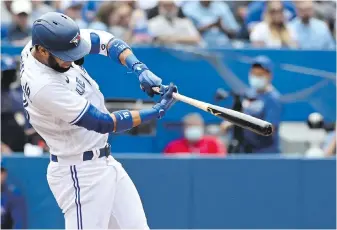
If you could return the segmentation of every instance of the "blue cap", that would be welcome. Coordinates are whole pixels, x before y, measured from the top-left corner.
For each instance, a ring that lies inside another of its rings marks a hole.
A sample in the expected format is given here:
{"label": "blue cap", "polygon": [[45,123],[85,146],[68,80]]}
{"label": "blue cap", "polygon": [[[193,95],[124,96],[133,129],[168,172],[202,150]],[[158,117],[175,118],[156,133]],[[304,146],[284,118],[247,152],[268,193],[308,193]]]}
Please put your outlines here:
{"label": "blue cap", "polygon": [[1,71],[11,70],[15,70],[16,68],[16,61],[13,57],[6,55],[1,54],[3,55],[0,56],[1,60]]}
{"label": "blue cap", "polygon": [[35,21],[32,28],[32,45],[40,45],[49,51],[50,53],[64,61],[74,61],[78,60],[82,58],[90,52],[90,44],[81,37],[79,28],[77,24],[69,17],[63,14],[56,12],[48,12]]}
{"label": "blue cap", "polygon": [[257,56],[257,58],[256,56],[252,62],[252,65],[260,65],[261,67],[269,72],[272,72],[273,68],[273,64],[271,60],[266,56]]}

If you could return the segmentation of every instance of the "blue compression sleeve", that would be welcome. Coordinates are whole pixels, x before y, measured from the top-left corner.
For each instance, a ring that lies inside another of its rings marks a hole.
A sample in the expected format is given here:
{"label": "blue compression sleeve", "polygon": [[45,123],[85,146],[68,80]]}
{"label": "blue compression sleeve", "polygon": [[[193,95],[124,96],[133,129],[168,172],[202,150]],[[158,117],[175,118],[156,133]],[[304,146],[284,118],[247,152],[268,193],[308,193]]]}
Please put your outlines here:
{"label": "blue compression sleeve", "polygon": [[83,127],[91,131],[93,131],[104,134],[107,133],[112,132],[114,129],[114,123],[112,117],[108,114],[103,113],[100,111],[94,106],[90,104],[89,108],[87,110],[80,119],[80,120],[75,123],[75,125]]}
{"label": "blue compression sleeve", "polygon": [[143,109],[145,110],[140,110],[139,112],[142,123],[148,122],[148,121],[159,118],[159,115],[157,110],[155,109]]}
{"label": "blue compression sleeve", "polygon": [[[92,105],[91,104],[87,110],[80,119],[80,120],[75,123],[75,125],[83,127],[89,130],[104,134],[115,131],[116,132],[122,132],[131,129],[133,126],[133,119],[130,111],[124,110],[113,112],[116,118],[116,125],[111,116],[107,114],[100,112],[97,108]],[[151,120],[156,119],[160,117],[160,111],[154,109],[148,109],[140,110],[139,113],[141,123],[147,122]]]}
{"label": "blue compression sleeve", "polygon": [[130,54],[126,59],[125,61],[128,68],[132,70],[138,77],[143,71],[148,70],[147,66],[138,60],[134,54]]}

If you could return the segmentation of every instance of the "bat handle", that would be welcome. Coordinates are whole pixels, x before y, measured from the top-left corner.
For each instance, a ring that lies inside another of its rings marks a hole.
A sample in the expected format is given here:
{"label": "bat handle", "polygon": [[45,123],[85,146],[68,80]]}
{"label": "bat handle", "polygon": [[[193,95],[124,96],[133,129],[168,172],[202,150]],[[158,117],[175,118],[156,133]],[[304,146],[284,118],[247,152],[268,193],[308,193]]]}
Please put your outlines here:
{"label": "bat handle", "polygon": [[158,87],[152,87],[152,90],[159,94],[160,94],[160,88]]}
{"label": "bat handle", "polygon": [[[179,96],[180,94],[173,92],[172,97],[177,100],[179,100]],[[160,88],[158,87],[154,87],[152,88],[153,90],[154,91],[159,94],[162,94],[160,92]]]}
{"label": "bat handle", "polygon": [[[191,105],[203,110],[207,112],[208,112],[207,107],[210,105],[206,103],[189,97],[182,95],[178,93],[173,92],[172,97],[177,100]],[[155,92],[160,93],[160,89],[158,87],[154,87],[152,88]]]}

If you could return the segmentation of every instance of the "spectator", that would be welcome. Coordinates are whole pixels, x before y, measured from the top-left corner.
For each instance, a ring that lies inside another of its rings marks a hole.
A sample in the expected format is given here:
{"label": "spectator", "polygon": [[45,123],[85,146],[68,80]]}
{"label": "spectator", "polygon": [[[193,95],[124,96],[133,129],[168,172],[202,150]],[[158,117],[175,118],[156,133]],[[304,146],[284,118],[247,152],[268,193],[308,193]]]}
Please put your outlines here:
{"label": "spectator", "polygon": [[239,26],[234,17],[229,7],[225,2],[219,1],[199,0],[201,1],[190,2],[186,3],[183,7],[183,11],[185,15],[189,17],[195,24],[203,38],[206,43],[210,46],[226,45],[230,44],[230,38],[235,37],[236,33],[239,29]]}
{"label": "spectator", "polygon": [[298,37],[298,44],[300,48],[305,49],[335,49],[335,44],[334,40],[326,23],[320,20],[313,17],[314,14],[313,3],[312,1],[300,1],[296,3],[298,15],[290,24],[293,30],[295,30]]}
{"label": "spectator", "polygon": [[237,21],[240,25],[244,24],[244,20],[246,17],[247,12],[247,8],[249,4],[252,1],[228,1],[227,3],[230,8],[233,13],[234,11],[234,15]]}
{"label": "spectator", "polygon": [[296,34],[285,20],[283,12],[284,10],[282,2],[278,1],[273,1],[267,3],[267,9],[264,21],[257,24],[253,29],[250,35],[250,40],[253,46],[262,47],[279,48],[284,47],[293,48],[297,46],[296,39]]}
{"label": "spectator", "polygon": [[33,0],[32,3],[32,11],[30,19],[30,25],[33,25],[33,22],[36,20],[42,15],[48,12],[54,11],[56,10],[52,7],[44,3],[43,1],[39,0]]}
{"label": "spectator", "polygon": [[82,10],[82,17],[85,22],[89,24],[90,23],[94,21],[95,17],[97,12],[100,7],[101,4],[105,2],[101,1],[99,1],[89,0],[85,2],[83,7]]}
{"label": "spectator", "polygon": [[150,34],[148,27],[148,21],[147,16],[144,10],[139,9],[135,9],[133,12],[129,26],[132,32],[132,37],[130,43],[134,44],[137,43],[139,44],[150,43],[152,42],[152,37]]}
{"label": "spectator", "polygon": [[[159,15],[159,5],[157,2],[154,6],[148,9],[147,10],[147,15],[148,19],[151,19]],[[176,0],[174,2],[177,7],[178,7],[178,11],[177,16],[181,18],[185,18],[187,16],[185,16],[181,7],[178,1]],[[141,2],[140,0],[139,5],[141,5],[142,0]],[[148,0],[144,0],[144,2],[146,1]]]}
{"label": "spectator", "polygon": [[120,38],[130,43],[148,43],[152,41],[151,37],[148,33],[147,28],[147,20],[145,15],[143,11],[138,9],[132,11],[132,7],[124,2],[117,3],[111,2],[105,2],[101,4],[96,16],[96,20],[89,25],[89,28],[102,30],[109,31],[115,36]]}
{"label": "spectator", "polygon": [[[240,152],[249,153],[280,153],[279,142],[279,127],[282,108],[278,91],[271,85],[272,73],[272,63],[266,56],[260,56],[254,59],[249,75],[249,83],[251,87],[251,92],[247,92],[247,97],[251,99],[246,99],[242,102],[243,112],[247,114],[269,122],[273,125],[274,134],[271,136],[262,136],[245,129],[243,131],[243,140],[241,140]],[[226,132],[233,125],[226,121],[221,124],[221,128]]]}
{"label": "spectator", "polygon": [[3,150],[6,150],[6,153],[10,153],[13,151],[23,152],[25,142],[25,138],[24,127],[25,121],[22,102],[22,92],[20,87],[19,90],[10,89],[10,85],[16,80],[16,64],[15,60],[11,57],[2,55],[1,58],[1,135],[1,141]]}
{"label": "spectator", "polygon": [[32,11],[32,6],[30,1],[22,0],[14,0],[11,5],[11,10],[13,14],[13,21],[8,30],[8,40],[14,45],[25,45],[28,41],[30,39],[31,31],[30,27],[28,23],[28,18]]}
{"label": "spectator", "polygon": [[247,27],[244,22],[247,12],[247,7],[250,2],[251,1],[229,1],[227,2],[226,2],[229,6],[232,12],[234,12],[234,15],[237,21],[240,25],[240,29],[237,33],[235,37],[235,39],[240,40],[244,40],[248,41],[249,39],[249,33]]}
{"label": "spectator", "polygon": [[1,229],[28,229],[27,222],[27,212],[26,207],[25,200],[18,189],[13,185],[7,183],[7,170],[3,158],[1,161]]}
{"label": "spectator", "polygon": [[[254,1],[248,5],[247,12],[245,20],[245,24],[248,28],[249,32],[251,32],[254,26],[258,23],[262,21],[263,21],[268,2],[273,1],[271,0],[267,1],[263,0],[264,1]],[[296,16],[296,12],[294,4],[290,1],[282,1],[284,8],[283,14],[286,21],[290,21]]]}
{"label": "spectator", "polygon": [[131,20],[133,10],[130,5],[125,3],[120,3],[122,4],[117,5],[114,12],[109,15],[109,25],[110,23],[109,31],[117,37],[118,37],[129,43],[130,43],[132,35],[131,28],[129,27]]}
{"label": "spectator", "polygon": [[61,11],[66,15],[73,19],[76,22],[80,29],[88,28],[87,27],[87,23],[83,20],[82,15],[82,9],[84,2],[79,0],[62,0],[60,6]]}
{"label": "spectator", "polygon": [[95,29],[107,31],[110,26],[112,26],[112,23],[110,19],[112,16],[110,18],[110,14],[111,16],[115,10],[116,7],[114,3],[109,2],[105,2],[101,4],[96,15],[95,20],[91,23],[90,23],[88,27],[91,29]]}
{"label": "spectator", "polygon": [[334,31],[336,19],[336,2],[335,0],[333,1],[316,1],[312,4],[314,4],[314,8],[315,14],[317,18],[322,20],[326,22],[332,34],[335,35]]}
{"label": "spectator", "polygon": [[9,24],[12,20],[11,5],[12,1],[0,1],[1,7],[0,12],[1,10],[1,26]]}
{"label": "spectator", "polygon": [[2,44],[7,41],[6,40],[8,35],[8,31],[10,23],[12,22],[11,7],[11,1],[0,1],[1,6],[0,11],[1,9],[1,34]]}
{"label": "spectator", "polygon": [[213,136],[204,136],[204,122],[201,116],[197,113],[193,113],[185,116],[183,120],[184,130],[184,137],[180,139],[170,142],[166,147],[164,151],[165,154],[189,154],[194,153],[203,155],[208,154],[214,154],[223,156],[226,155],[227,151],[225,147],[220,140]]}
{"label": "spectator", "polygon": [[177,7],[173,1],[160,1],[158,9],[159,11],[159,15],[149,20],[149,31],[152,36],[154,36],[156,42],[163,44],[179,44],[196,45],[200,44],[201,39],[199,34],[197,30],[190,19],[186,18],[182,18],[178,17],[179,7]]}

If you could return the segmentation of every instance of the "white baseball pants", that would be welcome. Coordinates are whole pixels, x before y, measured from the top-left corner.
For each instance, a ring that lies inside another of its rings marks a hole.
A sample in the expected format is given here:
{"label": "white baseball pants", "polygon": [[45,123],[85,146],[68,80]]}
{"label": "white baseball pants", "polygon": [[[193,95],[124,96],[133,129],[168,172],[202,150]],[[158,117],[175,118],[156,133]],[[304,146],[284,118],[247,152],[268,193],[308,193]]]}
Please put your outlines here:
{"label": "white baseball pants", "polygon": [[59,162],[50,162],[47,171],[47,178],[49,186],[59,206],[64,214],[66,229],[149,229],[141,201],[137,191],[132,181],[120,163],[110,156],[109,158],[104,157],[86,161],[77,161],[75,165],[75,160],[65,160],[59,159]]}

